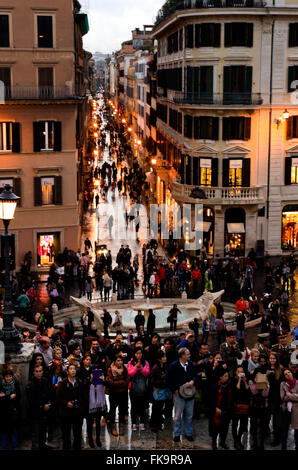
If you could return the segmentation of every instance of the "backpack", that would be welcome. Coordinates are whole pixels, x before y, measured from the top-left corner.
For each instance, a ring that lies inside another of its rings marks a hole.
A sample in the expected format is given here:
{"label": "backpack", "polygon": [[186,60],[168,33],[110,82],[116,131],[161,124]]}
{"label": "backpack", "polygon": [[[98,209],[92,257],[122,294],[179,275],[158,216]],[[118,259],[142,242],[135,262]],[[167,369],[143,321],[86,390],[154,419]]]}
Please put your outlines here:
{"label": "backpack", "polygon": [[136,396],[144,396],[146,393],[148,389],[148,383],[147,378],[143,376],[140,372],[136,372],[138,373],[132,378],[131,385],[131,392]]}

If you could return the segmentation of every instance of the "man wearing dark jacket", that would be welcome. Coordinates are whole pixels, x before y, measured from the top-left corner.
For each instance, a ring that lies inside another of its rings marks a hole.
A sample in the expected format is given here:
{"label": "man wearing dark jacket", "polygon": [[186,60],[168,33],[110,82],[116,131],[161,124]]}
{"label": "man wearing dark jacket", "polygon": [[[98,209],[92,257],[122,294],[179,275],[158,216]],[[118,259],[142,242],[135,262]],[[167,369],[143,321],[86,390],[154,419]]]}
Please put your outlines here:
{"label": "man wearing dark jacket", "polygon": [[137,332],[139,335],[140,326],[144,326],[145,324],[145,319],[144,315],[143,315],[141,310],[140,309],[134,319],[134,320],[136,327]]}
{"label": "man wearing dark jacket", "polygon": [[73,365],[69,365],[67,369],[67,377],[59,383],[56,393],[58,406],[58,410],[61,423],[63,442],[63,450],[71,450],[71,428],[73,428],[73,437],[74,435],[73,446],[74,450],[81,450],[81,441],[83,418],[83,391],[81,382],[76,377],[76,367]]}
{"label": "man wearing dark jacket", "polygon": [[192,421],[194,404],[194,397],[184,398],[180,394],[179,389],[182,385],[186,384],[187,387],[192,387],[196,381],[196,374],[194,365],[190,360],[190,353],[188,349],[183,347],[178,350],[178,360],[172,363],[169,367],[166,374],[166,379],[167,385],[173,393],[174,411],[173,429],[174,435],[173,442],[180,442],[180,439],[182,427],[182,417],[184,414],[184,425],[185,437],[190,441],[194,440],[192,435],[193,429]]}
{"label": "man wearing dark jacket", "polygon": [[29,415],[31,423],[31,428],[32,450],[41,450],[46,448],[46,435],[47,415],[51,407],[50,400],[50,390],[48,380],[43,375],[43,370],[42,366],[35,365],[33,372],[33,378],[27,387],[27,399],[29,407]]}

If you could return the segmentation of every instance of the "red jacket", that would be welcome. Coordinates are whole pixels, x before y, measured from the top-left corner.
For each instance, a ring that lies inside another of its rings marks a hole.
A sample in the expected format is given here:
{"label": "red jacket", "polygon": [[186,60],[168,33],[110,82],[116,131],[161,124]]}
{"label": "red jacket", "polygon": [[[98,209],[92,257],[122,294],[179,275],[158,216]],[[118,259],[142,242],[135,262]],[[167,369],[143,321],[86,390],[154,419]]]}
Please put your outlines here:
{"label": "red jacket", "polygon": [[202,278],[201,273],[199,269],[194,269],[192,272],[192,279],[197,280],[197,279],[201,279]]}
{"label": "red jacket", "polygon": [[242,312],[246,310],[247,310],[247,308],[245,300],[241,301],[242,300],[238,300],[236,303],[236,312],[242,311],[240,312]]}

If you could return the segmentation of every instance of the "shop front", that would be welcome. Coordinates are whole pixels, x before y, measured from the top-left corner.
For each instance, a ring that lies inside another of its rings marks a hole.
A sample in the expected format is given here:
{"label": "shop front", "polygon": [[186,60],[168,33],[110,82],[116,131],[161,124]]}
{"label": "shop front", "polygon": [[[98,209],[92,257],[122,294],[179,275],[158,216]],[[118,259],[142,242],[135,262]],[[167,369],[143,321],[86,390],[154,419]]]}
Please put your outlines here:
{"label": "shop front", "polygon": [[283,208],[282,215],[282,247],[281,245],[282,250],[293,250],[297,249],[298,243],[298,205],[288,205]]}
{"label": "shop front", "polygon": [[37,263],[38,267],[47,266],[55,262],[60,251],[60,232],[56,232],[52,233],[37,233]]}
{"label": "shop front", "polygon": [[246,217],[244,209],[238,208],[234,208],[232,209],[228,209],[225,213],[225,245],[229,244],[230,246],[231,253],[237,256],[245,256],[245,234],[246,232],[245,227]]}
{"label": "shop front", "polygon": [[203,245],[205,246],[208,255],[214,255],[214,210],[211,208],[204,207],[203,212]]}

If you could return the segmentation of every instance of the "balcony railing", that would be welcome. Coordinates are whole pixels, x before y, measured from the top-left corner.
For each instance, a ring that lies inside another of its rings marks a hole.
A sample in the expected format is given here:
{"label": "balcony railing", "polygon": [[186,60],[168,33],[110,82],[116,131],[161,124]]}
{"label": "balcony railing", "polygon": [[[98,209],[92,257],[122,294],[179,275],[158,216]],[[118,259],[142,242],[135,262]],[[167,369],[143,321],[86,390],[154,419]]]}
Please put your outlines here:
{"label": "balcony railing", "polygon": [[5,100],[45,100],[68,99],[73,99],[85,96],[86,92],[85,88],[80,86],[71,87],[65,86],[9,86],[5,86]]}
{"label": "balcony railing", "polygon": [[180,105],[206,105],[204,104],[213,105],[261,105],[263,102],[263,100],[260,93],[249,93],[245,92],[218,93],[195,93],[179,92],[175,92],[173,99],[174,102]]}
{"label": "balcony railing", "polygon": [[186,202],[195,202],[196,198],[192,196],[198,191],[200,197],[197,199],[208,200],[213,203],[222,204],[232,204],[238,201],[247,204],[256,204],[264,202],[264,188],[262,187],[233,188],[211,187],[204,187],[182,184],[177,181],[172,181],[171,188],[172,195],[177,201]]}
{"label": "balcony railing", "polygon": [[167,1],[164,5],[160,10],[157,16],[155,24],[155,28],[161,23],[171,16],[174,13],[179,10],[197,9],[206,8],[263,8],[266,6],[266,2],[262,1],[252,0],[180,0],[173,5],[169,7]]}

